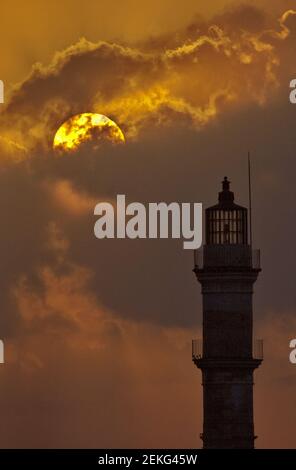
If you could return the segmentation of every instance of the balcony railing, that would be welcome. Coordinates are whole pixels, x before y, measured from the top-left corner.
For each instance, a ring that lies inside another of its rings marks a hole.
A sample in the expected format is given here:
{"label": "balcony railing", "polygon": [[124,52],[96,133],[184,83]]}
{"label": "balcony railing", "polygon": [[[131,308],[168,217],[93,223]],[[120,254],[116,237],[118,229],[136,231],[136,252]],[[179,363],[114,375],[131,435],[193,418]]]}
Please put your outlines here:
{"label": "balcony railing", "polygon": [[[203,354],[203,340],[199,338],[200,339],[196,339],[192,340],[192,356],[193,360],[201,359],[204,357]],[[253,346],[252,355],[253,359],[263,360],[263,339],[255,339],[253,342]]]}
{"label": "balcony railing", "polygon": [[195,359],[201,359],[203,356],[203,340],[201,339],[193,339],[192,342],[192,358]]}
{"label": "balcony railing", "polygon": [[226,268],[247,268],[260,269],[260,249],[252,249],[247,245],[206,245],[204,247],[194,251],[194,268],[201,269],[206,267],[211,268]]}
{"label": "balcony railing", "polygon": [[255,339],[253,343],[253,358],[256,359],[263,360],[264,355],[263,344],[263,339]]}

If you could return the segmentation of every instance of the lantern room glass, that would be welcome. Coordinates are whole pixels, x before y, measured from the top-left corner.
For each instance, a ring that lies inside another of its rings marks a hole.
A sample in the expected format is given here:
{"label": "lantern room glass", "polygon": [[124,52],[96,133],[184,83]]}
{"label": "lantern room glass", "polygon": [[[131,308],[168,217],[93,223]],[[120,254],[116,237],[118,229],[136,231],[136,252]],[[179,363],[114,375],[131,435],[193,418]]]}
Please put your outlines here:
{"label": "lantern room glass", "polygon": [[248,244],[247,229],[247,210],[244,208],[227,209],[213,208],[207,210],[207,232],[206,236],[207,244]]}

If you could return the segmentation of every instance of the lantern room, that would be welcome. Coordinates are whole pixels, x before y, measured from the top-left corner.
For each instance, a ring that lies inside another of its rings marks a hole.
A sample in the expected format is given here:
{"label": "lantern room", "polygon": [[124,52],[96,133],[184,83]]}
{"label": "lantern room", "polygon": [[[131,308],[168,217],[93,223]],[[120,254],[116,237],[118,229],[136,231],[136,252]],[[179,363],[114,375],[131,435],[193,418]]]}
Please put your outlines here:
{"label": "lantern room", "polygon": [[206,209],[206,245],[224,245],[228,244],[243,245],[248,245],[248,213],[247,209],[234,203],[234,193],[230,189],[230,182],[225,176],[222,185],[222,191],[219,192],[219,203]]}

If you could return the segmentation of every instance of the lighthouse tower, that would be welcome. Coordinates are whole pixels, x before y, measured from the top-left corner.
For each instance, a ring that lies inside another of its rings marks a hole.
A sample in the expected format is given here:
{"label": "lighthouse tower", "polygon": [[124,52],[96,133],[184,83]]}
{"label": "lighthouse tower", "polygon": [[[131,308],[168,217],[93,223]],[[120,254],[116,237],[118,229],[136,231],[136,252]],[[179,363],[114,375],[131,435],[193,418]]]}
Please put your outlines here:
{"label": "lighthouse tower", "polygon": [[195,251],[194,271],[202,289],[203,311],[203,340],[193,340],[192,355],[194,363],[202,372],[204,422],[201,437],[204,448],[254,448],[253,391],[253,372],[261,364],[263,357],[263,347],[262,340],[253,341],[253,318],[252,303],[253,285],[260,271],[260,250],[252,250],[248,238],[248,210],[234,203],[234,195],[230,188],[230,183],[226,176],[222,183],[222,190],[219,194],[219,203],[206,209],[205,224],[206,242],[202,249]]}

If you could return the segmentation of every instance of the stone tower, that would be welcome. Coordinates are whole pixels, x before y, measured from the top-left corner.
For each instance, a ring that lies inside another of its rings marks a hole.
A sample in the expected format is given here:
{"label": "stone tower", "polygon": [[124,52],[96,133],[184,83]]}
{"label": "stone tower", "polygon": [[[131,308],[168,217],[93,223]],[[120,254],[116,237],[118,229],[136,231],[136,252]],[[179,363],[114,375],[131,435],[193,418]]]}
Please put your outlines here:
{"label": "stone tower", "polygon": [[248,210],[234,203],[234,195],[230,188],[230,183],[226,176],[223,181],[218,204],[206,209],[205,224],[205,243],[202,249],[196,251],[194,271],[202,289],[203,311],[203,340],[193,340],[192,354],[194,363],[202,372],[204,422],[201,436],[204,448],[254,448],[253,391],[253,372],[261,364],[263,357],[263,347],[262,340],[253,341],[253,317],[252,302],[253,286],[260,270],[260,250],[252,250],[248,240]]}

